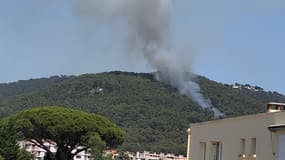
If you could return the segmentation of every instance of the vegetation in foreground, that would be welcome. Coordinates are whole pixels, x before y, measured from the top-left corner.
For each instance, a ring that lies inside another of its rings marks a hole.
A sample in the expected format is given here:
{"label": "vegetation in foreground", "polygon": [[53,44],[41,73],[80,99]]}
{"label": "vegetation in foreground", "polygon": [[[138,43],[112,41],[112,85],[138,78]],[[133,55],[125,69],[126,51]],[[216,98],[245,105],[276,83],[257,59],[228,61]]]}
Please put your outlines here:
{"label": "vegetation in foreground", "polygon": [[[1,120],[0,133],[0,155],[7,160],[11,160],[22,159],[20,160],[30,159],[29,155],[23,157],[24,151],[18,147],[17,142],[25,140],[45,150],[47,154],[45,158],[47,160],[73,160],[73,158],[77,153],[91,149],[91,153],[96,157],[101,157],[103,149],[107,147],[115,147],[122,144],[124,137],[124,132],[118,127],[105,118],[101,116],[76,110],[58,107],[40,107],[22,111],[11,116]],[[50,141],[56,143],[57,151],[55,154],[51,152],[50,148],[44,145],[45,141]],[[79,146],[83,146],[83,148],[78,148]]]}

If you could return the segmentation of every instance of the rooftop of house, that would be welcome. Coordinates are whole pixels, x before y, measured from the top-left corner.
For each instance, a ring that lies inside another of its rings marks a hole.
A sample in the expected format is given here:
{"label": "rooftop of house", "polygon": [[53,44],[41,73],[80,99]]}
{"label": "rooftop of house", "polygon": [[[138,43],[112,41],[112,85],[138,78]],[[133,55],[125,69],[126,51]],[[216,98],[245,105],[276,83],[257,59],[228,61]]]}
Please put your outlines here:
{"label": "rooftop of house", "polygon": [[270,102],[266,105],[272,105],[285,106],[285,103],[280,103],[274,102]]}
{"label": "rooftop of house", "polygon": [[242,120],[255,118],[260,117],[273,116],[279,114],[284,114],[285,116],[285,111],[281,111],[277,112],[270,112],[255,114],[242,116],[230,118],[220,119],[209,121],[197,123],[191,124],[191,128],[193,126],[206,125],[219,123],[233,121]]}

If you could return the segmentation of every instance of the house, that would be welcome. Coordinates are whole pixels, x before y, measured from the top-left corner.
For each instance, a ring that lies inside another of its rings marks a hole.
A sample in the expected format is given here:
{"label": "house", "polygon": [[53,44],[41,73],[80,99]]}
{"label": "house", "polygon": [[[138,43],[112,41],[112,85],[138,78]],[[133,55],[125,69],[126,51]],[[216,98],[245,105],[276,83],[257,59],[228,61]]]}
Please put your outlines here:
{"label": "house", "polygon": [[193,124],[191,125],[191,129],[188,130],[188,150],[187,158],[193,160],[285,160],[285,104],[281,103],[267,103],[267,113],[263,113],[259,114],[226,119],[212,121]]}
{"label": "house", "polygon": [[[134,153],[126,152],[124,153],[129,156],[130,160],[187,160],[185,159],[187,158],[182,155],[177,156],[173,154],[156,153],[154,152],[145,151],[143,152],[138,152]],[[34,156],[35,160],[43,160],[46,153],[46,151],[31,142],[27,141],[21,141],[17,143],[19,144],[20,148],[24,149],[29,152]],[[87,150],[88,151],[83,151],[74,156],[73,160],[93,160],[91,153]],[[44,145],[49,148],[51,152],[56,153],[57,150],[56,143],[50,142],[45,142]],[[116,150],[105,150],[104,153],[106,155],[112,155],[112,159],[117,159],[119,155],[118,151]],[[77,149],[81,149],[80,145]]]}
{"label": "house", "polygon": [[168,154],[162,153],[157,153],[153,152],[145,151],[143,152],[137,152],[136,154],[132,155],[130,153],[129,157],[133,160],[186,160],[186,157],[182,156],[184,155],[179,155],[177,156],[173,154],[167,153]]}
{"label": "house", "polygon": [[[37,146],[31,142],[27,141],[20,141],[18,143],[20,147],[20,148],[24,149],[33,155],[35,160],[43,160],[46,153],[47,152],[43,149]],[[88,151],[83,151],[79,153],[72,159],[77,160],[91,160],[93,159],[90,152]],[[56,153],[57,149],[56,144],[52,142],[45,142],[44,145],[49,148],[51,152]],[[79,145],[78,149],[82,148]]]}

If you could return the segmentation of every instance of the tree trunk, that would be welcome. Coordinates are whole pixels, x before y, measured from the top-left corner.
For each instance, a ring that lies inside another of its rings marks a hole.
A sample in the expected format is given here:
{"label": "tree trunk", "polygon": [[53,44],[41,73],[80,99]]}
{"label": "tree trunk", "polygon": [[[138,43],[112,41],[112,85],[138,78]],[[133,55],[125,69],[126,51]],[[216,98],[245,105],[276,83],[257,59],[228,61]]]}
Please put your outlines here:
{"label": "tree trunk", "polygon": [[71,154],[66,151],[63,151],[66,149],[58,148],[56,153],[55,160],[73,160]]}
{"label": "tree trunk", "polygon": [[47,152],[44,157],[44,160],[56,160],[55,155],[50,152],[50,153]]}

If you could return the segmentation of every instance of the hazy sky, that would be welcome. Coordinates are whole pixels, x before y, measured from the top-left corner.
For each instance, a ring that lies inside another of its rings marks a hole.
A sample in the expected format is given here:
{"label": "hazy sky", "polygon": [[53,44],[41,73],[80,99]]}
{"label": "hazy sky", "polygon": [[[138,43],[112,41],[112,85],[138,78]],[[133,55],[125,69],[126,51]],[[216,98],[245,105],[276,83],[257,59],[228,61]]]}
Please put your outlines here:
{"label": "hazy sky", "polygon": [[[174,0],[172,19],[172,41],[177,51],[177,56],[189,57],[189,63],[193,63],[193,71],[214,80],[225,83],[248,83],[261,86],[268,90],[277,91],[285,94],[284,80],[285,76],[284,70],[285,50],[285,0],[280,0]],[[56,75],[92,73],[115,70],[143,72],[153,71],[141,57],[132,56],[117,52],[123,52],[119,38],[123,33],[111,33],[102,26],[86,24],[84,20],[73,15],[72,0],[0,0],[0,82],[9,82],[18,80]]]}

